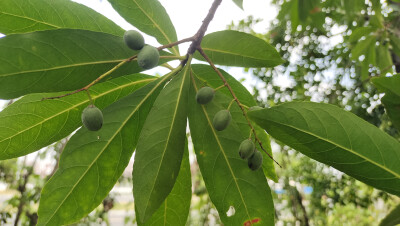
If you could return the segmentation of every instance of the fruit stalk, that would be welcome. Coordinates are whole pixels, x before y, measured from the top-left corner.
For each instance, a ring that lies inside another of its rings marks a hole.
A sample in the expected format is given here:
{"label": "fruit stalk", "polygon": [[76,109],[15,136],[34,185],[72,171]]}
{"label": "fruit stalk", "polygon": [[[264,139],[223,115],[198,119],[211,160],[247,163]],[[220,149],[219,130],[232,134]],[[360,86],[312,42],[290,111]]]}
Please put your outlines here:
{"label": "fruit stalk", "polygon": [[203,57],[210,65],[218,75],[223,82],[223,84],[227,87],[235,101],[237,103],[243,114],[246,119],[247,122],[253,132],[254,135],[262,150],[279,166],[282,167],[267,151],[263,148],[262,143],[258,137],[255,130],[250,121],[244,108],[237,97],[236,96],[234,92],[224,77],[217,67],[214,64],[201,47],[197,47],[197,49],[199,52]]}

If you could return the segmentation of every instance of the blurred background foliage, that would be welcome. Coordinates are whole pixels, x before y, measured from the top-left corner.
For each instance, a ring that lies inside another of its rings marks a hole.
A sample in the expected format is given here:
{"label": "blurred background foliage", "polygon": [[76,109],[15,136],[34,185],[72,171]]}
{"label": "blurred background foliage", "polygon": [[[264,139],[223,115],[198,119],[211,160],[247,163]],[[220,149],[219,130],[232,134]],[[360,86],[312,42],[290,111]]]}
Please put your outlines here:
{"label": "blurred background foliage", "polygon": [[[258,80],[253,87],[253,93],[259,104],[267,107],[286,102],[308,100],[333,104],[350,111],[396,138],[400,140],[399,128],[396,128],[395,118],[390,119],[387,113],[388,109],[400,116],[400,110],[390,109],[382,104],[382,96],[371,81],[372,77],[385,77],[400,73],[400,53],[399,49],[400,23],[400,1],[358,0],[274,0],[273,4],[280,12],[264,34],[256,33],[253,29],[261,20],[251,17],[236,24],[231,24],[228,28],[250,33],[264,39],[275,47],[286,61],[282,66],[257,70],[246,70]],[[376,225],[400,202],[399,198],[373,188],[362,183],[332,168],[315,161],[281,144],[275,144],[273,148],[275,158],[284,165],[281,169],[277,167],[277,173],[280,179],[278,183],[270,183],[275,193],[274,199],[278,223],[280,225]]]}
{"label": "blurred background foliage", "polygon": [[[228,25],[229,29],[244,31],[264,39],[275,47],[286,62],[276,68],[245,69],[255,81],[252,90],[260,106],[270,107],[284,102],[308,100],[333,104],[350,111],[386,132],[400,141],[399,128],[395,128],[397,122],[386,113],[388,109],[400,114],[393,109],[385,108],[381,101],[383,96],[371,82],[371,78],[389,76],[400,72],[400,1],[360,0],[273,0],[272,4],[280,12],[263,34],[255,32],[252,28],[259,23],[261,19],[250,17],[235,24]],[[274,157],[284,166],[276,169],[280,180],[276,183],[270,181],[275,203],[277,225],[377,225],[400,202],[399,198],[368,186],[334,169],[317,162],[277,142],[273,143]],[[56,168],[57,160],[68,139],[64,139],[37,154],[32,161],[27,161],[27,157],[0,162],[0,182],[6,185],[11,198],[0,203],[0,225],[35,225],[37,218],[37,205],[41,188]],[[193,195],[191,209],[187,225],[220,225],[217,212],[212,206],[198,168],[197,164],[194,160],[191,166],[193,185]],[[109,225],[108,212],[114,209],[131,209],[133,204],[115,205],[112,193],[95,211],[76,225]],[[44,176],[36,174],[34,170],[40,159],[46,158],[53,162],[54,168]],[[135,224],[134,216],[128,214],[123,222],[129,225]],[[124,175],[117,185],[129,184],[130,177]]]}

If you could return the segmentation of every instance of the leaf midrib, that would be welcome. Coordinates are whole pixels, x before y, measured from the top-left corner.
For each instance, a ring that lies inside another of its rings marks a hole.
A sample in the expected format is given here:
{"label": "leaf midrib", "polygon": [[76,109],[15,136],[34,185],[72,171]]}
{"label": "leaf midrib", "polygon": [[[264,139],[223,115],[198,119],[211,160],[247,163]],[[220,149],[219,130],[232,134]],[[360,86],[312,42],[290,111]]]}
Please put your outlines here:
{"label": "leaf midrib", "polygon": [[384,170],[390,173],[395,176],[395,177],[400,179],[400,174],[397,173],[389,169],[385,166],[378,163],[354,151],[353,150],[336,143],[320,136],[314,133],[310,132],[307,131],[297,127],[283,123],[278,122],[271,120],[265,120],[272,122],[285,126],[299,131],[319,139],[331,144],[342,149],[351,153],[359,157]]}
{"label": "leaf midrib", "polygon": [[164,80],[168,78],[168,76],[165,76],[165,78],[161,80],[158,84],[154,86],[152,90],[148,92],[148,94],[142,100],[135,108],[130,115],[126,118],[121,125],[121,127],[117,130],[115,132],[112,136],[106,143],[104,147],[99,153],[90,165],[88,165],[87,169],[78,180],[71,189],[70,191],[60,203],[60,204],[50,217],[48,221],[44,224],[46,225],[54,216],[65,201],[71,194],[75,187],[79,184],[82,179],[97,160],[103,153],[116,136],[121,130],[127,122],[131,118],[133,114],[135,114],[138,109],[151,95],[158,88],[160,84],[162,84]]}
{"label": "leaf midrib", "polygon": [[103,64],[114,63],[118,63],[126,59],[115,59],[117,60],[101,61],[88,62],[75,64],[70,64],[59,66],[52,67],[39,69],[22,71],[15,72],[4,74],[0,74],[0,77],[3,77],[15,75],[30,73],[39,72],[43,72],[55,70],[68,68],[73,67],[77,67],[91,65]]}
{"label": "leaf midrib", "polygon": [[[150,191],[150,196],[154,190],[156,181],[157,181],[161,167],[166,151],[168,148],[171,135],[177,114],[178,109],[181,103],[180,102],[181,97],[182,95],[182,91],[185,81],[185,76],[187,76],[187,69],[186,69],[183,75],[182,82],[180,86],[179,93],[179,94],[177,98],[177,103],[174,111],[173,118],[171,124],[170,130],[169,130],[166,142],[164,149],[159,166],[157,172],[157,176],[154,181],[151,192]],[[150,198],[149,198],[147,202],[146,207],[144,213],[146,214],[147,209],[149,201]]]}
{"label": "leaf midrib", "polygon": [[[148,13],[143,9],[137,1],[138,0],[132,0],[148,19],[153,23],[166,39],[169,42],[167,43],[172,43],[172,42],[169,38],[164,31],[165,30],[162,30],[158,24],[158,23],[155,22],[152,17],[150,17]],[[179,55],[178,51],[177,51],[175,46],[171,48],[173,49],[175,55]]]}
{"label": "leaf midrib", "polygon": [[218,49],[209,48],[205,47],[202,47],[203,50],[206,50],[216,52],[228,54],[237,56],[244,57],[256,60],[264,61],[265,60],[278,61],[280,60],[274,60],[273,56],[272,58],[258,58],[240,53],[231,52]]}
{"label": "leaf midrib", "polygon": [[[0,140],[0,144],[1,143],[6,140],[11,139],[16,136],[27,131],[48,121],[66,112],[70,111],[75,108],[79,106],[88,102],[90,101],[88,99],[84,101],[74,105],[50,117],[46,118],[40,122],[33,125],[23,130],[19,131],[17,133],[2,140]],[[146,79],[132,82],[124,85],[118,86],[117,87],[101,93],[93,98],[93,100],[95,100],[101,97],[110,93],[124,88],[132,85],[139,84],[143,82],[152,81],[157,80],[154,78],[150,78],[152,79]]]}
{"label": "leaf midrib", "polygon": [[43,21],[37,20],[30,17],[23,16],[9,13],[7,12],[1,11],[0,13],[7,15],[14,16],[16,17],[25,19],[30,20],[36,23],[43,24],[56,28],[61,28],[61,27],[54,24],[47,23]]}

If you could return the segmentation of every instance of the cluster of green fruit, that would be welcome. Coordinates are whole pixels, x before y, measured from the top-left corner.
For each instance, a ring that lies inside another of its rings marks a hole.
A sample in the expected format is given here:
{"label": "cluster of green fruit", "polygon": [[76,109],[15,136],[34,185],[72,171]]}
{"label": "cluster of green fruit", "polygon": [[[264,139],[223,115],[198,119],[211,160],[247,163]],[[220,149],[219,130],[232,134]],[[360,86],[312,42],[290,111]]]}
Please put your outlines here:
{"label": "cluster of green fruit", "polygon": [[133,30],[129,30],[125,32],[124,36],[124,40],[127,46],[133,50],[140,50],[140,51],[137,57],[137,61],[139,66],[144,69],[150,69],[158,65],[159,59],[159,53],[158,49],[154,47],[149,45],[145,45],[144,37],[137,31]]}
{"label": "cluster of green fruit", "polygon": [[[124,35],[124,41],[128,47],[134,50],[140,50],[140,51],[137,57],[138,64],[141,68],[146,69],[150,69],[158,65],[159,59],[159,53],[158,49],[154,47],[149,45],[145,45],[144,37],[138,32],[133,30],[127,30]],[[102,127],[103,121],[103,115],[100,109],[95,106],[91,104],[83,110],[81,117],[83,125],[90,131],[98,131]]]}
{"label": "cluster of green fruit", "polygon": [[242,159],[247,159],[248,161],[248,165],[250,169],[255,170],[259,169],[261,167],[263,159],[262,156],[261,152],[256,149],[254,144],[252,140],[251,139],[247,139],[243,141],[242,142],[239,147],[239,154]]}
{"label": "cluster of green fruit", "polygon": [[[231,115],[229,111],[230,110],[222,110],[218,112],[214,115],[213,122],[213,126],[217,131],[221,131],[227,128],[231,120]],[[199,104],[203,104],[204,105],[210,102],[211,102],[214,97],[215,93],[215,91],[213,88],[206,86],[207,87],[203,87],[197,92],[196,96],[196,100]]]}
{"label": "cluster of green fruit", "polygon": [[[240,145],[239,150],[239,154],[242,159],[248,159],[248,165],[251,170],[258,170],[261,166],[263,161],[261,152],[256,149],[254,144],[251,139],[245,139]],[[227,128],[231,120],[231,115],[229,110],[221,110],[216,113],[213,119],[213,126],[217,131],[221,131]],[[213,100],[215,94],[215,90],[208,86],[200,88],[196,95],[196,99],[197,103],[205,105]]]}

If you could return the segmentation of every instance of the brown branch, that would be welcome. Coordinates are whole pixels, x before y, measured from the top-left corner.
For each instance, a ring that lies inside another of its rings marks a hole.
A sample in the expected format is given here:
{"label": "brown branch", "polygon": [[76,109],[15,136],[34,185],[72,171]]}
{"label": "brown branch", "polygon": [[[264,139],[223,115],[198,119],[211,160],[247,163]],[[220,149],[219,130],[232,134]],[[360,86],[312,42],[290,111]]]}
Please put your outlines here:
{"label": "brown branch", "polygon": [[200,44],[208,27],[209,24],[213,18],[217,9],[221,3],[223,1],[221,0],[214,0],[214,1],[211,7],[201,26],[197,32],[193,37],[194,37],[194,39],[191,45],[188,50],[188,54],[193,54],[200,46]]}
{"label": "brown branch", "polygon": [[204,58],[210,65],[218,75],[230,92],[232,96],[241,110],[248,124],[253,132],[254,135],[256,140],[259,144],[261,148],[275,163],[281,167],[282,167],[267,151],[263,148],[262,143],[258,137],[255,130],[250,121],[247,115],[246,111],[243,106],[240,102],[238,98],[236,96],[230,85],[228,83],[222,74],[219,70],[214,64],[201,47],[198,47],[197,49]]}

